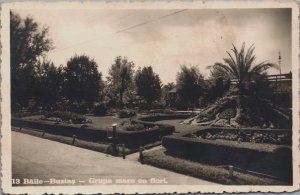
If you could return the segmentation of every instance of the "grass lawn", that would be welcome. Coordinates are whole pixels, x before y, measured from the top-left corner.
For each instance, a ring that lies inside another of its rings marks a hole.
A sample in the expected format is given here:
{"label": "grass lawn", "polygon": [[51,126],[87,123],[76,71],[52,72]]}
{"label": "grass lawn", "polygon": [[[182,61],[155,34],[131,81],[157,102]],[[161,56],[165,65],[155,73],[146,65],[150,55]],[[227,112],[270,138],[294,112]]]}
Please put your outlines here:
{"label": "grass lawn", "polygon": [[172,120],[161,120],[156,122],[162,124],[167,124],[175,126],[175,133],[177,133],[188,132],[196,130],[201,129],[201,127],[193,125],[181,124],[185,119],[176,119]]}
{"label": "grass lawn", "polygon": [[157,167],[166,169],[183,174],[188,175],[199,178],[215,182],[228,185],[290,185],[282,181],[277,180],[265,177],[234,171],[234,177],[232,178],[229,177],[229,172],[226,168],[222,167],[213,166],[205,164],[194,162],[187,160],[170,156],[165,154],[165,149],[161,147],[161,149],[145,151],[144,153],[144,163]]}
{"label": "grass lawn", "polygon": [[114,124],[116,123],[118,126],[124,121],[128,120],[128,118],[119,118],[115,116],[101,116],[103,117],[95,116],[85,116],[93,121],[89,124],[87,125],[97,128],[101,128],[101,129],[109,127],[111,127],[113,123]]}
{"label": "grass lawn", "polygon": [[[119,118],[116,116],[94,116],[88,115],[84,117],[86,117],[92,120],[92,123],[87,123],[88,126],[96,128],[103,129],[110,127],[114,124],[116,123],[118,125],[124,121],[128,120],[128,118]],[[180,123],[184,121],[184,119],[175,119],[173,120],[162,120],[155,122],[158,123],[163,124],[167,124],[175,126],[175,133],[179,133],[193,131],[199,129],[202,127],[191,125],[182,124]],[[33,116],[23,117],[24,119],[37,120],[41,120],[42,115],[37,115]],[[72,125],[80,127],[82,125],[80,124],[74,124]]]}
{"label": "grass lawn", "polygon": [[[116,123],[119,127],[119,124],[123,122],[124,121],[128,120],[128,118],[119,118],[115,116],[100,116],[102,117],[96,116],[84,116],[92,120],[92,123],[85,124],[91,127],[102,129],[103,129],[113,126],[111,125]],[[37,115],[33,116],[23,117],[23,119],[35,120],[36,121],[43,120],[41,119],[42,115]],[[73,124],[73,126],[77,126],[79,127],[83,124]]]}

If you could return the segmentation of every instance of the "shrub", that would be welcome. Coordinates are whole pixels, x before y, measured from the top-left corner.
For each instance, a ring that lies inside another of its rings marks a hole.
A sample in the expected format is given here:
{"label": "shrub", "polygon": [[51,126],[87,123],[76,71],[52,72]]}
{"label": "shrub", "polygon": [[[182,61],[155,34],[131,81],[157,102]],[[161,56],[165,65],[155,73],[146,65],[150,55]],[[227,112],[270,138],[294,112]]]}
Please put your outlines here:
{"label": "shrub", "polygon": [[72,104],[71,104],[69,109],[71,113],[72,112],[81,114],[85,114],[89,113],[90,109],[91,106],[87,103],[74,103]]}
{"label": "shrub", "polygon": [[227,119],[228,120],[234,117],[235,117],[236,113],[236,110],[232,108],[225,108],[227,109],[223,109],[225,110],[221,112],[220,111],[219,118],[223,119]]}
{"label": "shrub", "polygon": [[126,123],[122,126],[123,130],[128,131],[140,131],[145,130],[145,126],[142,124],[138,123],[132,124],[134,123]]}
{"label": "shrub", "polygon": [[82,115],[70,112],[55,111],[53,112],[49,112],[45,113],[45,117],[47,118],[54,117],[60,118],[62,121],[76,124],[80,124],[92,122],[90,121],[92,120],[88,119]]}
{"label": "shrub", "polygon": [[223,165],[231,165],[252,171],[271,175],[277,177],[290,179],[292,171],[291,170],[291,166],[292,152],[291,147],[282,145],[260,144],[244,143],[231,142],[220,140],[208,140],[196,138],[179,137],[171,136],[165,136],[163,139],[162,144],[167,150],[167,154],[177,157],[216,166]]}
{"label": "shrub", "polygon": [[136,112],[133,110],[120,110],[118,113],[118,117],[121,118],[128,118],[132,117],[136,115]]}
{"label": "shrub", "polygon": [[105,116],[103,115],[107,114],[107,108],[105,104],[101,103],[102,104],[99,104],[94,107],[93,114],[96,116]]}

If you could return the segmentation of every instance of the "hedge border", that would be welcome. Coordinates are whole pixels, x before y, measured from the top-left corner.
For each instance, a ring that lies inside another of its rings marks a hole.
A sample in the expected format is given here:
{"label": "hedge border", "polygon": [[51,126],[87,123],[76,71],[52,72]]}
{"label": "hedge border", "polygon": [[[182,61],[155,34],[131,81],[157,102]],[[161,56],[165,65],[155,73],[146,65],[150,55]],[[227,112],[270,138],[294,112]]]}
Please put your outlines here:
{"label": "hedge border", "polygon": [[165,154],[165,150],[166,149],[162,148],[157,150],[151,150],[143,152],[144,159],[144,163],[152,166],[169,170],[182,174],[202,179],[227,185],[291,185],[291,182],[283,181],[276,179],[259,175],[249,173],[245,173],[235,169],[232,179],[229,175],[229,171],[224,167],[216,166],[195,162],[180,158],[178,158]]}
{"label": "hedge border", "polygon": [[[163,138],[166,139],[180,139],[184,140],[188,142],[200,142],[210,144],[221,145],[229,147],[235,147],[240,148],[240,147],[244,148],[253,149],[257,149],[257,150],[261,149],[263,150],[264,149],[256,146],[260,146],[265,145],[264,143],[260,143],[250,144],[250,142],[243,142],[241,142],[245,144],[231,144],[236,142],[235,141],[219,140],[197,139],[190,137],[190,135],[197,135],[201,133],[206,133],[214,131],[227,131],[232,132],[232,131],[236,132],[241,131],[248,131],[252,134],[256,132],[271,132],[277,134],[285,133],[289,135],[290,136],[292,136],[292,131],[288,129],[270,129],[250,128],[244,128],[236,129],[238,128],[220,127],[199,127],[199,129],[188,131],[190,132],[183,132],[172,135],[170,135]],[[272,149],[272,146],[276,147],[277,145],[270,144]],[[287,145],[283,145],[281,146],[285,146]]]}
{"label": "hedge border", "polygon": [[[145,125],[146,129],[141,131],[127,131],[120,129],[117,130],[118,142],[124,144],[130,148],[135,148],[159,141],[161,141],[164,136],[171,135],[175,131],[175,127],[171,125],[158,123],[154,121],[173,119],[180,119],[178,118],[184,119],[189,117],[189,114],[161,114],[157,115],[146,116],[135,118],[130,120],[134,123],[139,123]],[[113,141],[107,138],[107,129],[101,129],[93,127],[77,127],[72,125],[64,124],[58,124],[54,122],[46,121],[35,121],[14,117],[12,117],[11,122],[12,125],[18,127],[26,127],[34,129],[39,129],[47,133],[65,136],[72,136],[74,135],[84,140],[91,141],[99,141],[107,143],[111,143]],[[148,127],[152,127],[156,126],[159,128],[147,128]]]}
{"label": "hedge border", "polygon": [[[257,143],[243,142],[240,143],[236,141],[218,140],[209,140],[200,138],[184,137],[184,135],[188,135],[192,133],[184,133],[186,134],[165,136],[162,141],[162,145],[166,148],[166,150],[169,155],[198,162],[218,165],[223,164],[241,165],[253,161],[253,163],[266,165],[268,161],[275,161],[274,167],[269,169],[277,168],[277,166],[282,168],[280,171],[279,167],[277,174],[282,174],[289,180],[293,178],[290,178],[291,161],[292,157],[291,146],[287,145],[281,145]],[[211,128],[201,129],[201,132],[218,129],[223,130],[225,129],[232,130],[232,128],[216,128],[218,127]],[[286,133],[292,131],[280,129],[273,131],[274,132],[279,133],[283,131]],[[256,129],[258,130],[251,129],[247,129],[251,131],[272,131],[270,130]],[[281,172],[282,169],[288,171],[285,173]],[[195,130],[192,132],[196,133],[200,130]]]}

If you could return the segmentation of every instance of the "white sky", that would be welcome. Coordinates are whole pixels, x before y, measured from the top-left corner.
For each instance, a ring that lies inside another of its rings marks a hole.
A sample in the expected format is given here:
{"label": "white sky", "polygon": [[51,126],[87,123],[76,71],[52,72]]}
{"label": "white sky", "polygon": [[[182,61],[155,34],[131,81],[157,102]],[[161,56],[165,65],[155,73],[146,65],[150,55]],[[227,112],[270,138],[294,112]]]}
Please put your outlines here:
{"label": "white sky", "polygon": [[[56,65],[64,65],[75,54],[85,54],[95,59],[98,64],[98,68],[102,73],[105,80],[109,68],[116,56],[126,56],[135,63],[136,67],[152,65],[155,72],[159,74],[163,83],[175,82],[177,73],[180,69],[180,64],[197,65],[204,75],[208,76],[209,71],[206,67],[222,60],[227,55],[225,50],[230,50],[234,42],[239,48],[244,41],[248,47],[254,43],[256,48],[257,63],[266,60],[277,64],[279,49],[282,56],[282,72],[287,74],[291,69],[291,9],[241,9],[239,10],[186,10],[169,16],[165,16],[181,10],[62,10],[13,10],[23,17],[31,16],[41,25],[49,27],[49,34],[54,42],[55,49],[47,55]],[[119,31],[136,25],[140,26],[117,33]],[[278,70],[273,70],[269,73],[278,73]]]}

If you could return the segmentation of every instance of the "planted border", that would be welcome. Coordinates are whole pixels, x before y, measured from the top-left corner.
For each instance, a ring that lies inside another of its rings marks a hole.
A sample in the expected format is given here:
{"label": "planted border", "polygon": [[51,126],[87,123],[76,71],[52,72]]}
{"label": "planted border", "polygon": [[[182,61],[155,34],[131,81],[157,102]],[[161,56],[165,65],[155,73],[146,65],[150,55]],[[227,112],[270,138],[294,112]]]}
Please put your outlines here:
{"label": "planted border", "polygon": [[[18,118],[13,117],[11,120],[12,125],[18,127],[25,127],[40,130],[50,134],[72,137],[73,135],[87,141],[110,143],[113,142],[107,136],[107,129],[102,129],[91,127],[87,127],[83,126],[80,128],[72,125],[66,124],[58,124],[53,122],[47,121],[34,121]],[[157,116],[143,117],[131,120],[134,123],[139,123],[144,124],[146,130],[138,131],[125,131],[121,129],[117,129],[118,143],[125,144],[128,148],[132,149],[152,143],[159,141],[161,141],[162,137],[171,134],[175,131],[175,127],[171,125],[163,124],[156,124],[155,122],[143,121],[146,120],[164,120],[166,118],[171,118],[167,115],[161,116],[155,115]],[[182,117],[182,115],[178,116],[173,114],[172,117]],[[149,127],[153,127],[156,126],[159,128],[147,128]],[[163,117],[164,119],[159,119]],[[187,117],[186,115],[183,117]]]}
{"label": "planted border", "polygon": [[[271,175],[282,178],[285,180],[292,180],[292,153],[290,145],[281,145],[257,143],[232,141],[222,140],[209,140],[196,137],[188,137],[184,135],[191,135],[189,134],[181,134],[180,136],[176,135],[167,136],[163,138],[162,145],[167,149],[166,153],[170,155],[194,161],[217,166],[222,165],[230,165]],[[213,131],[219,131],[216,129],[232,131],[237,131],[236,129],[222,128],[210,128],[201,130],[201,134],[204,131],[208,132]],[[266,130],[258,129],[260,130],[248,129],[248,131],[271,131],[275,133],[279,133],[283,131],[287,133],[292,131],[282,129],[278,130]],[[193,133],[197,134],[197,130]]]}

